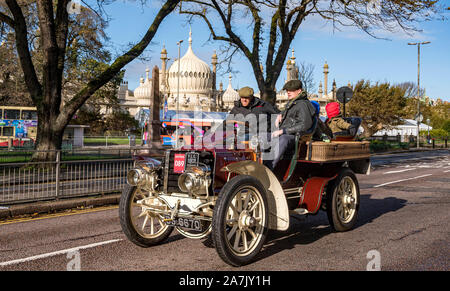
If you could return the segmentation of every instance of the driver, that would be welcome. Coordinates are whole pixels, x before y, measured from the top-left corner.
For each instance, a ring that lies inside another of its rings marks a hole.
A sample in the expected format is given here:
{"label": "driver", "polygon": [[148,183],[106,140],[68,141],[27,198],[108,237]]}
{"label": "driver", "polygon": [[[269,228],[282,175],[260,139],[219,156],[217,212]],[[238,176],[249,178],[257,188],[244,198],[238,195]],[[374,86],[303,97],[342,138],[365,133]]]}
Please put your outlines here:
{"label": "driver", "polygon": [[289,100],[284,109],[278,116],[275,125],[281,129],[272,132],[272,148],[274,153],[273,160],[267,160],[263,163],[272,170],[273,170],[286,150],[294,145],[296,135],[303,135],[313,126],[313,120],[316,110],[307,97],[307,93],[302,90],[302,82],[299,80],[290,80],[284,85],[283,90],[286,90]]}
{"label": "driver", "polygon": [[[280,113],[278,109],[269,103],[261,99],[254,96],[254,90],[250,87],[243,87],[238,91],[240,99],[234,102],[234,106],[230,112],[229,118],[226,119],[231,120],[237,115],[242,114],[247,122],[251,119],[245,118],[252,114],[256,116],[257,127],[260,131],[269,132],[271,128],[271,115],[274,114],[276,115]],[[259,124],[260,120],[264,120],[261,115],[266,115],[267,119],[267,128],[260,128]],[[250,126],[254,126],[251,123]]]}

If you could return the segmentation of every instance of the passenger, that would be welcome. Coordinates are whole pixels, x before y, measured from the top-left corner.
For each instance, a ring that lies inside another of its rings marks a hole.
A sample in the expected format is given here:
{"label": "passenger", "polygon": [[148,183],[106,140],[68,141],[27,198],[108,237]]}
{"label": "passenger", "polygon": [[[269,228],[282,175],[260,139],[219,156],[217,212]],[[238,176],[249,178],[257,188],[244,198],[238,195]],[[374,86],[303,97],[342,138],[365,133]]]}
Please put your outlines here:
{"label": "passenger", "polygon": [[284,85],[283,90],[286,90],[289,100],[284,109],[278,117],[276,121],[276,126],[280,128],[280,129],[272,133],[272,152],[274,153],[273,160],[267,161],[263,161],[265,165],[272,170],[273,170],[281,158],[284,152],[289,148],[294,146],[295,138],[296,135],[303,135],[313,126],[313,122],[316,110],[307,97],[307,93],[302,90],[302,82],[299,80],[291,80]]}
{"label": "passenger", "polygon": [[316,101],[311,101],[316,110],[316,114],[318,125],[316,130],[313,136],[313,140],[319,141],[330,142],[331,136],[332,138],[332,133],[330,129],[320,118],[320,104]]}
{"label": "passenger", "polygon": [[327,104],[325,109],[327,113],[328,119],[326,123],[329,127],[334,135],[337,133],[347,133],[350,135],[354,135],[355,131],[355,127],[351,124],[345,121],[342,117],[340,110],[340,106],[338,102],[332,102],[328,104]]}

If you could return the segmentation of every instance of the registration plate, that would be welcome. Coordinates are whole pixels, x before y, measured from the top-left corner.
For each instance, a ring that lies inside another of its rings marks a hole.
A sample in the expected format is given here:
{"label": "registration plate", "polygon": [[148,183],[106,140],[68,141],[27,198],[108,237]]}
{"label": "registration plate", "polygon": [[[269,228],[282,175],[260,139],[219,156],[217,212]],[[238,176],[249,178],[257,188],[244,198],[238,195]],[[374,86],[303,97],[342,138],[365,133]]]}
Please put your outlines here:
{"label": "registration plate", "polygon": [[185,161],[186,169],[189,166],[198,166],[199,162],[199,153],[193,152],[190,152],[186,153],[186,163]]}
{"label": "registration plate", "polygon": [[197,219],[181,217],[177,217],[173,219],[170,218],[170,216],[166,216],[165,219],[165,223],[170,226],[176,226],[198,231],[202,231],[202,221]]}

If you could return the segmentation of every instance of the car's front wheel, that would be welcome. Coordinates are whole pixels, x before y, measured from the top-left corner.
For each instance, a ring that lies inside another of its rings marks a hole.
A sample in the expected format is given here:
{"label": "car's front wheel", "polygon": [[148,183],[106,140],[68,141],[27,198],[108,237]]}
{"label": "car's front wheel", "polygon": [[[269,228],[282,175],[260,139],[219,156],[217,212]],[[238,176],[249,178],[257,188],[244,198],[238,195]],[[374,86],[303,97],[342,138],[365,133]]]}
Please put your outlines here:
{"label": "car's front wheel", "polygon": [[138,187],[126,185],[121,197],[119,204],[119,214],[121,226],[124,233],[130,241],[141,247],[147,247],[158,244],[167,238],[173,230],[173,226],[168,226],[164,221],[163,212],[169,211],[169,206],[164,203],[157,198],[149,196],[147,192]]}
{"label": "car's front wheel", "polygon": [[268,206],[266,192],[262,184],[254,177],[243,175],[239,175],[230,180],[222,189],[218,197],[214,212],[212,223],[212,236],[215,247],[220,257],[227,263],[233,266],[240,266],[250,263],[260,251],[265,241],[267,235],[268,217]]}

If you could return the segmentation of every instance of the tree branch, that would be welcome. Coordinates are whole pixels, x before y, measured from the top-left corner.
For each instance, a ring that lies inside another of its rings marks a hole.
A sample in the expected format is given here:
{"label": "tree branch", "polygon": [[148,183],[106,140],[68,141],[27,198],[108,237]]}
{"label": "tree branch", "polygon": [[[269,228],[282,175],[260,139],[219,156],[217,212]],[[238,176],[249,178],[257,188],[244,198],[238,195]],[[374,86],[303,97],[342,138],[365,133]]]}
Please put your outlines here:
{"label": "tree branch", "polygon": [[14,18],[14,26],[16,41],[16,46],[20,61],[21,66],[24,74],[24,79],[31,97],[35,105],[40,105],[42,101],[42,87],[39,81],[34,67],[29,49],[28,43],[27,30],[27,25],[23,14],[21,9],[16,0],[6,0],[6,3]]}
{"label": "tree branch", "polygon": [[68,14],[67,7],[69,0],[59,0],[57,4],[56,15],[55,19],[56,33],[56,42],[58,49],[58,75],[61,79],[57,80],[61,83],[64,69],[66,50],[69,23],[68,18],[69,18]]}
{"label": "tree branch", "polygon": [[153,22],[140,42],[134,46],[126,53],[119,57],[104,71],[96,78],[92,80],[70,100],[66,103],[57,119],[56,123],[60,126],[65,127],[70,120],[70,117],[74,115],[77,110],[81,107],[92,94],[104,85],[114,76],[119,73],[122,68],[141,54],[152,40],[157,31],[159,26],[166,16],[174,10],[180,1],[181,0],[168,0],[162,7],[156,16]]}
{"label": "tree branch", "polygon": [[[207,25],[214,40],[222,40],[227,42],[231,42],[232,41],[230,38],[223,36],[218,36],[213,28],[211,23],[207,17],[206,17],[205,13],[201,12],[185,10],[183,11],[180,4],[180,8],[179,13],[182,14],[187,14],[192,16],[190,17],[196,16],[200,17],[204,20]],[[197,2],[199,1],[194,1]]]}
{"label": "tree branch", "polygon": [[0,13],[0,21],[5,23],[9,25],[12,29],[14,27],[15,23],[14,19],[13,19],[7,15],[1,12]]}

